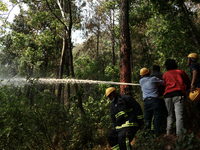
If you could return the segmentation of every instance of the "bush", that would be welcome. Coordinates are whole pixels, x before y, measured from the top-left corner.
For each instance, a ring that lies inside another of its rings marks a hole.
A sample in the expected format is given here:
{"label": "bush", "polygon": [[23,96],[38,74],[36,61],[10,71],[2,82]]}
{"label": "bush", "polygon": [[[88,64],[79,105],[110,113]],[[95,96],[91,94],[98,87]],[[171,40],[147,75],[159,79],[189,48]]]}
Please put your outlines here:
{"label": "bush", "polygon": [[[34,95],[33,105],[30,104],[30,100],[27,98],[23,92],[19,96],[14,92],[18,89],[11,87],[5,86],[0,88],[0,99],[1,97],[0,106],[0,149],[68,149],[73,150],[82,149],[91,149],[96,146],[101,145],[106,143],[107,130],[111,127],[111,123],[109,109],[109,103],[108,99],[104,96],[99,95],[98,97],[94,98],[96,96],[89,96],[87,100],[83,104],[86,114],[85,116],[81,114],[78,104],[76,101],[76,95],[72,96],[71,97],[66,105],[61,105],[57,100],[55,96],[49,93],[43,92],[39,92],[33,85],[31,88],[32,95]],[[95,94],[94,91],[91,95]]]}
{"label": "bush", "polygon": [[146,130],[139,131],[136,135],[135,141],[133,147],[137,150],[144,150],[142,149],[149,150],[161,150],[165,149],[186,150],[194,149],[196,150],[200,148],[199,141],[200,143],[200,140],[195,137],[193,133],[188,134],[186,129],[183,129],[182,132],[181,136],[177,137],[173,135],[170,136],[172,137],[163,136],[165,135],[155,136],[154,134],[150,134],[150,131]]}

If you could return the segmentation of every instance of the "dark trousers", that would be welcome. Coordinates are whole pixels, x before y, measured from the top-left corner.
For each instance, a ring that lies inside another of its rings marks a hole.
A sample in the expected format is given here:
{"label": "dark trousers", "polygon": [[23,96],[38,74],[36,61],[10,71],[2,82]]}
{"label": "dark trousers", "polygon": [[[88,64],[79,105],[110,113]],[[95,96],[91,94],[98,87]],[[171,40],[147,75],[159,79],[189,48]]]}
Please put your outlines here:
{"label": "dark trousers", "polygon": [[200,112],[200,101],[198,101],[197,104],[197,108]]}
{"label": "dark trousers", "polygon": [[151,99],[145,100],[144,110],[145,112],[144,118],[146,123],[147,123],[147,127],[145,128],[150,129],[151,129],[151,124],[152,118],[154,115],[154,127],[155,133],[158,133],[160,129],[162,117],[162,113],[161,108],[162,108],[161,103],[159,100],[160,99],[152,98]]}
{"label": "dark trousers", "polygon": [[117,131],[114,129],[110,131],[109,132],[107,137],[109,144],[112,148],[114,150],[126,150],[130,149],[130,150],[132,149],[131,145],[131,141],[132,141],[135,135],[138,130],[138,128],[136,127],[130,130],[126,130],[120,129],[122,130]]}

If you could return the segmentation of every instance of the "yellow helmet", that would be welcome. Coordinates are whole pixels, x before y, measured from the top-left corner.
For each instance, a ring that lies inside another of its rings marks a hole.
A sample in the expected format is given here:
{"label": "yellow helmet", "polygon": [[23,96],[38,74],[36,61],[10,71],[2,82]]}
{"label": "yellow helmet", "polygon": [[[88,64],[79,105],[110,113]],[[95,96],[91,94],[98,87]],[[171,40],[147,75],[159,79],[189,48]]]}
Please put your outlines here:
{"label": "yellow helmet", "polygon": [[186,57],[189,58],[194,58],[198,60],[198,55],[195,53],[191,53]]}
{"label": "yellow helmet", "polygon": [[106,89],[106,96],[108,97],[110,94],[111,93],[117,89],[113,87],[110,87]]}
{"label": "yellow helmet", "polygon": [[140,74],[141,76],[146,74],[150,72],[149,71],[147,68],[143,68],[140,70]]}
{"label": "yellow helmet", "polygon": [[200,88],[196,88],[195,92],[194,90],[192,94],[192,92],[189,93],[189,96],[190,100],[196,102],[200,100]]}

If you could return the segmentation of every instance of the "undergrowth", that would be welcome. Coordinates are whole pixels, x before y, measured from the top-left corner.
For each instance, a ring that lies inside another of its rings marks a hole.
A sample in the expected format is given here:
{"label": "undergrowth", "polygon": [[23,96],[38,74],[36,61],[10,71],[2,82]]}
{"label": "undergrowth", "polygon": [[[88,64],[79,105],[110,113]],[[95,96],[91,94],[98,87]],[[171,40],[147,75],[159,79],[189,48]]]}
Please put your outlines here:
{"label": "undergrowth", "polygon": [[[26,97],[26,87],[20,89],[20,95],[19,93],[19,89],[11,86],[4,86],[0,87],[0,149],[9,150],[16,149],[45,150],[64,150],[68,149],[73,150],[99,150],[104,149],[108,150],[111,149],[109,146],[106,138],[108,130],[112,127],[112,122],[110,116],[110,103],[103,93],[106,87],[99,85],[88,87],[89,91],[80,88],[79,94],[84,96],[83,106],[85,111],[85,117],[81,112],[75,95],[71,95],[69,101],[64,105],[60,104],[55,95],[48,92],[42,92],[34,86],[31,86],[32,98],[30,99]],[[190,130],[184,128],[182,136],[176,138],[175,136],[171,139],[163,136],[164,134],[157,136],[151,134],[146,130],[140,130],[136,135],[133,147],[137,150],[156,150],[169,148],[177,150],[200,149],[199,141],[194,132],[186,132]]]}

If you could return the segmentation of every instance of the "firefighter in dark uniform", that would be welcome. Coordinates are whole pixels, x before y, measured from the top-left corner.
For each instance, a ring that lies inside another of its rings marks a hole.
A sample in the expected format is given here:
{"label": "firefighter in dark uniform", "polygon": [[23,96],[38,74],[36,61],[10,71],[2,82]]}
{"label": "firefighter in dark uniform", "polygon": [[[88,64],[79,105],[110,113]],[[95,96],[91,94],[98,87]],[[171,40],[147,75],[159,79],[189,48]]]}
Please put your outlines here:
{"label": "firefighter in dark uniform", "polygon": [[111,117],[113,124],[113,129],[108,133],[108,137],[107,138],[109,143],[113,150],[131,150],[131,143],[130,143],[133,139],[136,133],[139,129],[143,127],[144,122],[143,119],[143,115],[141,107],[137,101],[132,97],[128,95],[119,95],[114,87],[110,87],[106,89],[106,95],[111,101],[111,110],[110,108]]}

